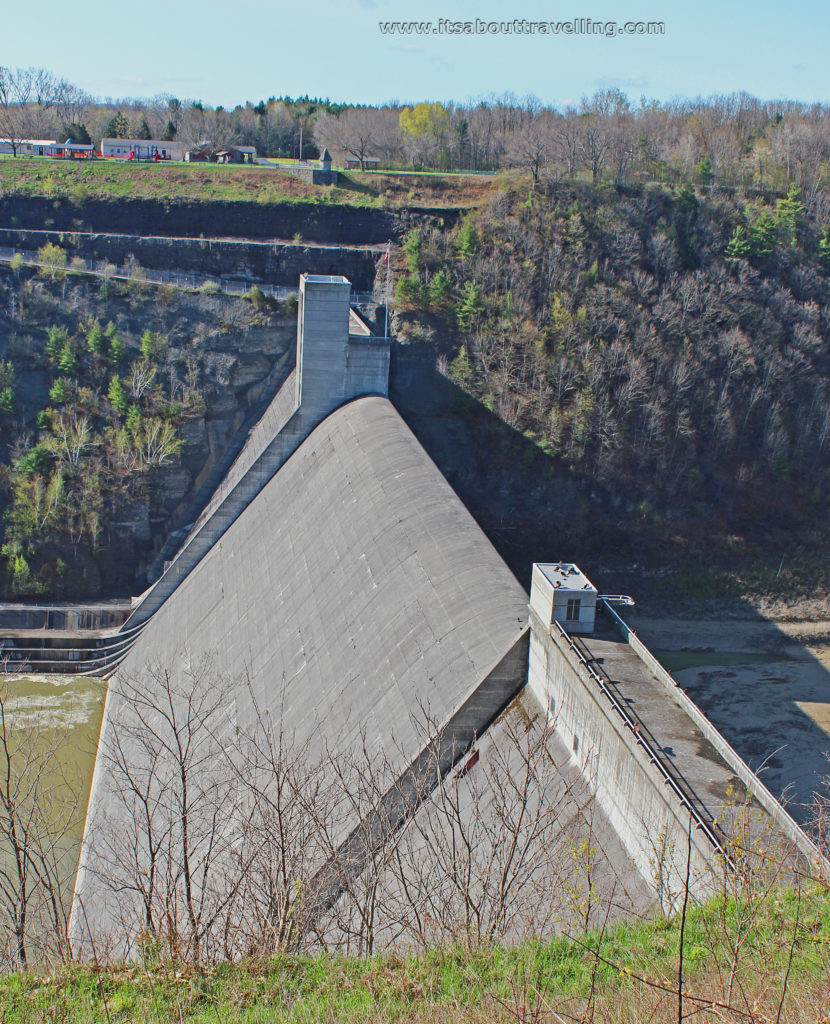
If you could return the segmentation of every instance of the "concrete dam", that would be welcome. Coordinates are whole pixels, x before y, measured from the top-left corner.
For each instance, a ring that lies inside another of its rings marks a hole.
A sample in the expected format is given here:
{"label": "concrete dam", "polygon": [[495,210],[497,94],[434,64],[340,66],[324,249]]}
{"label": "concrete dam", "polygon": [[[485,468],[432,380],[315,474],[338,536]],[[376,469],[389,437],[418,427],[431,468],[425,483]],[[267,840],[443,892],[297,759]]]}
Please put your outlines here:
{"label": "concrete dam", "polygon": [[148,932],[176,935],[193,952],[237,956],[262,934],[275,943],[330,945],[344,935],[347,949],[449,935],[458,914],[487,935],[517,937],[592,921],[595,905],[612,917],[677,906],[687,884],[695,896],[714,891],[723,872],[746,870],[746,848],[777,848],[789,861],[817,862],[811,840],[572,564],[534,566],[531,601],[388,399],[390,343],[373,337],[350,309],[348,279],[306,275],[301,278],[296,367],[264,414],[162,576],[140,599],[101,657],[110,677],[72,909],[71,936],[77,949],[130,957]]}

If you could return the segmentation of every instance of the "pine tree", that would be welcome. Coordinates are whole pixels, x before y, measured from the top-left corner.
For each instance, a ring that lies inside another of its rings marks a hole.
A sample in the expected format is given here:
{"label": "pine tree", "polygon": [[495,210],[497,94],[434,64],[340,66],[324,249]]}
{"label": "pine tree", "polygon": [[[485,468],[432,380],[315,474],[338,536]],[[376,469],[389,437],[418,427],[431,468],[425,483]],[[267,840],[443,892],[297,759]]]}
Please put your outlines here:
{"label": "pine tree", "polygon": [[106,134],[108,138],[127,138],[129,131],[129,124],[127,119],[123,112],[119,111],[110,120],[107,125]]}
{"label": "pine tree", "polygon": [[475,227],[472,221],[468,219],[464,223],[459,232],[455,247],[457,255],[463,259],[475,254],[479,248],[479,237]]}
{"label": "pine tree", "polygon": [[745,229],[742,225],[737,225],[725,249],[725,256],[726,262],[733,263],[748,260],[751,254],[751,245]]}
{"label": "pine tree", "polygon": [[779,224],[786,234],[791,246],[795,246],[797,241],[797,233],[798,223],[805,206],[801,200],[801,189],[793,183],[789,188],[787,198],[779,199],[776,205],[776,214]]}
{"label": "pine tree", "polygon": [[115,368],[119,367],[124,355],[124,346],[117,334],[113,332],[110,337],[109,352],[109,357],[112,364]]}
{"label": "pine tree", "polygon": [[87,347],[91,354],[98,355],[102,352],[104,343],[104,334],[97,320],[87,333]]}
{"label": "pine tree", "polygon": [[62,346],[58,360],[58,367],[62,373],[70,375],[74,373],[77,367],[77,359],[71,339],[67,338]]}
{"label": "pine tree", "polygon": [[126,392],[117,375],[115,375],[111,380],[108,391],[108,397],[112,407],[116,413],[122,414],[127,411],[128,405]]}
{"label": "pine tree", "polygon": [[456,317],[460,328],[465,331],[471,326],[483,308],[483,304],[480,297],[480,291],[477,285],[471,281],[466,281],[459,304],[456,310]]}

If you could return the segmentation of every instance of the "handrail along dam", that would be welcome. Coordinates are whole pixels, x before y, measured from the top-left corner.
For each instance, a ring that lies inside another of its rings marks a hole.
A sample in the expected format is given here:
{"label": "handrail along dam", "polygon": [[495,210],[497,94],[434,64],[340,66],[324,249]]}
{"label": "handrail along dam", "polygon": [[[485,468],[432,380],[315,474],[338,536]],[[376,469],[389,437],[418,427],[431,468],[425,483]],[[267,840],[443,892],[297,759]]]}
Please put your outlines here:
{"label": "handrail along dam", "polygon": [[[390,342],[371,337],[349,307],[350,284],[344,277],[303,275],[300,286],[296,367],[272,401],[167,569],[135,605],[127,622],[111,635],[112,655],[101,656],[110,678],[75,892],[70,932],[76,945],[131,955],[147,921],[146,893],[112,881],[119,841],[135,826],[136,804],[119,791],[112,765],[140,765],[148,750],[135,726],[135,695],[144,703],[146,730],[197,680],[222,680],[222,711],[208,741],[217,745],[257,732],[264,716],[303,750],[348,757],[367,750],[392,769],[396,782],[372,809],[343,815],[329,855],[320,855],[314,874],[335,902],[343,882],[325,882],[328,857],[349,848],[356,873],[363,869],[366,840],[430,814],[430,793],[449,772],[460,779],[502,742],[512,722],[544,734],[549,768],[534,799],[547,799],[558,786],[574,833],[598,844],[608,877],[617,879],[620,910],[646,909],[659,893],[681,893],[687,862],[694,893],[710,892],[732,856],[724,826],[730,793],[749,794],[756,833],[774,835],[794,859],[815,861],[818,854],[807,836],[653,659],[612,609],[601,601],[593,631],[576,637],[555,615],[542,573],[535,568],[531,601],[389,401]],[[171,873],[163,851],[141,851],[132,845],[139,870]],[[202,792],[214,766],[206,754]]]}

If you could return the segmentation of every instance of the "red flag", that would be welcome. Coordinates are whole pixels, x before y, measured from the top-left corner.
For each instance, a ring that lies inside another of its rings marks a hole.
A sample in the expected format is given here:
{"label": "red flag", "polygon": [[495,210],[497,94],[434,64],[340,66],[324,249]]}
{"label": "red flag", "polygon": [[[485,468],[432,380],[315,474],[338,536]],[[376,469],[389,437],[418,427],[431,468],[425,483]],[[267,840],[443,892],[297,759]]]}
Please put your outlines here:
{"label": "red flag", "polygon": [[391,242],[388,242],[386,251],[384,257],[383,262],[387,262],[389,261],[390,253],[390,248]]}

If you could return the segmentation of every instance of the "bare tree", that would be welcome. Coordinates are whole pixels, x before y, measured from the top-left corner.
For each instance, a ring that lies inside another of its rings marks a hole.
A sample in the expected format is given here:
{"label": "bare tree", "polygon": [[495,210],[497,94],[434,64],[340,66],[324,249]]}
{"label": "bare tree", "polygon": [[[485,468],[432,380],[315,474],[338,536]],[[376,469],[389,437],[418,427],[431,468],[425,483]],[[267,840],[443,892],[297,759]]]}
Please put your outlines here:
{"label": "bare tree", "polygon": [[73,87],[63,80],[59,80],[46,70],[34,68],[16,69],[0,66],[0,136],[7,140],[15,157],[22,139],[42,134],[47,124],[47,117],[64,100],[73,94]]}
{"label": "bare tree", "polygon": [[347,109],[338,115],[324,114],[319,117],[314,128],[314,139],[321,151],[325,146],[337,153],[350,155],[360,161],[361,172],[365,170],[365,161],[368,156],[374,155],[379,143],[387,138],[381,112],[373,108],[358,107]]}
{"label": "bare tree", "polygon": [[79,784],[64,771],[65,755],[57,731],[22,713],[7,686],[0,694],[0,913],[4,947],[0,955],[8,968],[30,964],[34,948],[36,959],[66,958],[70,953],[67,936],[68,910],[66,896],[71,884],[77,849],[71,838],[78,825]]}

